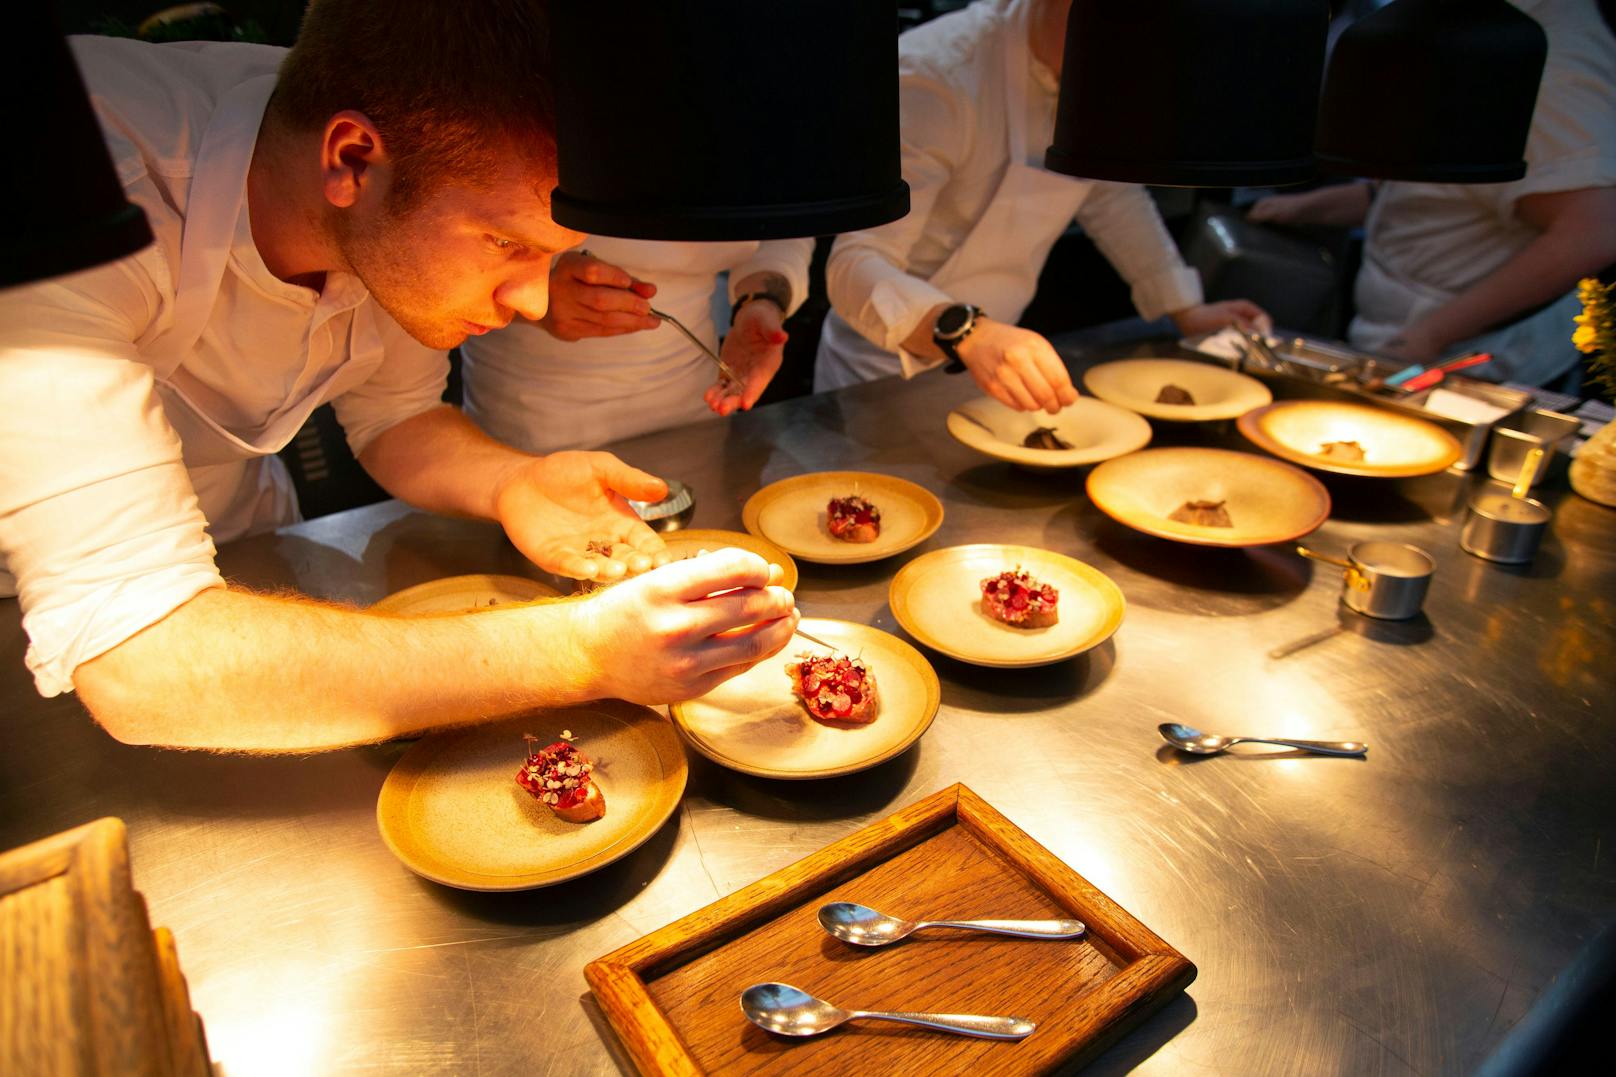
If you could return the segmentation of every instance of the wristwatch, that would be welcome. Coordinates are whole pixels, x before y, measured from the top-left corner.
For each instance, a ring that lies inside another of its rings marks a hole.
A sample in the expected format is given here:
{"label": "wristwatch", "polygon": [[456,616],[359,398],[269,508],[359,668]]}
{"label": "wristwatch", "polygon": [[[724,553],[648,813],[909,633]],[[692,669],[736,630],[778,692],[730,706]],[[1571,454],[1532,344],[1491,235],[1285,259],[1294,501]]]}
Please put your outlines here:
{"label": "wristwatch", "polygon": [[935,320],[933,328],[933,341],[949,359],[943,370],[948,373],[957,373],[966,370],[965,365],[958,352],[958,346],[968,337],[975,327],[977,320],[983,313],[980,308],[967,304],[954,304],[944,309]]}

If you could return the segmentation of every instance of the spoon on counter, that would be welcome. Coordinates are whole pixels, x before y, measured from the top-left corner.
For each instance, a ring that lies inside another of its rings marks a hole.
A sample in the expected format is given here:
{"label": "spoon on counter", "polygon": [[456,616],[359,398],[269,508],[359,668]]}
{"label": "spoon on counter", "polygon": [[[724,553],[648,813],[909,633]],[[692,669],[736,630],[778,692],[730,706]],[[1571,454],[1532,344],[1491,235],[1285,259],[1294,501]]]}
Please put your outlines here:
{"label": "spoon on counter", "polygon": [[869,947],[881,946],[901,940],[919,929],[937,927],[965,929],[1018,937],[1056,940],[1081,938],[1087,931],[1083,922],[1069,919],[1028,920],[911,921],[888,915],[861,904],[850,902],[832,902],[821,907],[818,912],[819,923],[831,935],[850,944]]}
{"label": "spoon on counter", "polygon": [[765,1030],[787,1036],[804,1037],[816,1035],[858,1018],[881,1019],[982,1038],[1005,1040],[1021,1039],[1035,1030],[1035,1023],[1019,1017],[961,1014],[870,1011],[841,1009],[788,984],[771,982],[752,985],[741,993],[740,1005],[747,1018]]}
{"label": "spoon on counter", "polygon": [[1164,723],[1158,726],[1158,733],[1173,747],[1192,754],[1207,755],[1220,753],[1238,743],[1261,743],[1279,745],[1322,754],[1342,756],[1363,756],[1369,748],[1365,743],[1354,741],[1323,741],[1219,735],[1207,733],[1178,723]]}

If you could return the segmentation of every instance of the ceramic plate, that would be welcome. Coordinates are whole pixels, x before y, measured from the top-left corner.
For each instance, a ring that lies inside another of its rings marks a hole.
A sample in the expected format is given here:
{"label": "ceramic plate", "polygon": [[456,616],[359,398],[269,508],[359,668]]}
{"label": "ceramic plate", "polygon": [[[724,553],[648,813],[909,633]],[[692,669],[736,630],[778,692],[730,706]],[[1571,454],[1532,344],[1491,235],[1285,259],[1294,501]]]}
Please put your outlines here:
{"label": "ceramic plate", "polygon": [[[1275,403],[1247,413],[1239,418],[1240,432],[1260,448],[1282,458],[1307,467],[1342,474],[1375,477],[1407,477],[1441,472],[1460,458],[1461,444],[1448,432],[1425,420],[1365,405],[1327,401],[1293,400]],[[1342,442],[1356,442],[1364,454],[1358,462],[1324,454],[1326,446]]]}
{"label": "ceramic plate", "polygon": [[[520,717],[429,736],[417,742],[397,762],[383,784],[377,807],[378,824],[386,844],[407,867],[428,879],[462,889],[489,891],[523,890],[550,885],[591,872],[626,855],[648,839],[677,808],[687,779],[687,763],[672,726],[651,709],[613,699],[564,708],[540,710]],[[515,777],[526,755],[523,734],[532,733],[547,745],[565,730],[572,732],[576,745],[596,763],[595,776],[606,803],[605,817],[583,825],[562,821],[517,785]]]}
{"label": "ceramic plate", "polygon": [[[1090,565],[1058,553],[1027,546],[980,544],[934,550],[906,564],[889,587],[889,604],[900,625],[922,644],[967,663],[996,667],[1026,667],[1048,664],[1074,656],[1108,639],[1122,622],[1125,606],[1123,595],[1113,581]],[[982,608],[980,581],[1018,567],[1059,590],[1057,624],[1032,630],[1011,627],[989,616]]]}
{"label": "ceramic plate", "polygon": [[[1149,424],[1128,410],[1100,400],[1084,397],[1053,415],[1043,412],[1030,413],[1016,411],[987,396],[971,401],[948,413],[947,430],[956,440],[987,455],[1027,467],[1051,469],[1078,467],[1135,451],[1149,442],[1152,433]],[[1052,428],[1061,440],[1072,446],[1068,449],[1042,449],[1025,447],[1024,440],[1036,428]]]}
{"label": "ceramic plate", "polygon": [[[1166,539],[1207,546],[1240,547],[1290,541],[1312,532],[1328,517],[1332,501],[1322,483],[1299,468],[1265,456],[1210,448],[1156,448],[1104,463],[1091,472],[1086,486],[1091,501],[1110,517],[1136,530]],[[1169,515],[1189,501],[1222,502],[1232,527],[1210,526],[1172,520]]]}
{"label": "ceramic plate", "polygon": [[[1272,401],[1271,391],[1256,378],[1208,363],[1173,359],[1133,359],[1106,363],[1093,367],[1084,374],[1084,385],[1099,399],[1161,421],[1196,422],[1235,418]],[[1194,398],[1194,405],[1157,403],[1157,395],[1169,384],[1185,390]]]}
{"label": "ceramic plate", "polygon": [[[743,525],[750,532],[772,542],[795,557],[821,564],[850,564],[876,561],[914,547],[932,535],[942,523],[943,506],[934,494],[914,483],[888,475],[864,472],[836,471],[802,475],[774,482],[755,493],[743,506]],[[833,498],[857,494],[868,499],[882,512],[879,538],[870,543],[850,543],[832,537],[827,528],[827,503]]]}
{"label": "ceramic plate", "polygon": [[780,585],[789,590],[795,590],[799,579],[798,569],[790,555],[771,542],[751,534],[717,529],[686,529],[663,533],[661,537],[677,561],[704,551],[713,551],[730,547],[740,548],[756,553],[771,563],[780,565],[785,575]]}
{"label": "ceramic plate", "polygon": [[475,609],[560,597],[562,593],[548,584],[528,578],[504,575],[463,575],[430,581],[395,592],[375,604],[371,609],[377,612],[410,615],[459,612]]}
{"label": "ceramic plate", "polygon": [[797,638],[787,649],[700,698],[672,706],[673,719],[694,749],[721,765],[747,774],[780,779],[824,778],[863,770],[895,757],[916,741],[930,726],[940,703],[940,683],[929,662],[910,644],[878,629],[846,621],[806,618],[801,629],[864,661],[874,675],[879,701],[877,718],[863,726],[832,726],[812,718],[793,693],[786,665],[802,654],[826,655],[826,649]]}

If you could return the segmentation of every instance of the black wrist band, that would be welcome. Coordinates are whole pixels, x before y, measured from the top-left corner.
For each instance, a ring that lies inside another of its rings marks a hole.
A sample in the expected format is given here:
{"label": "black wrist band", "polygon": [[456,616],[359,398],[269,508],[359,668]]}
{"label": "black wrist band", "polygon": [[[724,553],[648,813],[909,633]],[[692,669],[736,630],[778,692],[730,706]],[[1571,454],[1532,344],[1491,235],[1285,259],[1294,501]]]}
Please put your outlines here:
{"label": "black wrist band", "polygon": [[730,322],[732,326],[741,309],[748,302],[759,299],[771,300],[780,310],[783,319],[787,313],[787,303],[779,296],[769,291],[755,291],[741,294],[732,305]]}

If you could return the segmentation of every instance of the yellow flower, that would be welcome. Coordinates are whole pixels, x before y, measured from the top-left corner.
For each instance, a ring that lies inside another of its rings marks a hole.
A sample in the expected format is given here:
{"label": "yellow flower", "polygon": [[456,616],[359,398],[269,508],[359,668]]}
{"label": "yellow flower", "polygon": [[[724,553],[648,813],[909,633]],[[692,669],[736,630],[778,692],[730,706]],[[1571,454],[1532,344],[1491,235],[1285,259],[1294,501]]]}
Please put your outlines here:
{"label": "yellow flower", "polygon": [[1592,354],[1597,351],[1597,337],[1595,329],[1591,324],[1582,324],[1572,333],[1572,342],[1577,349],[1583,353]]}

